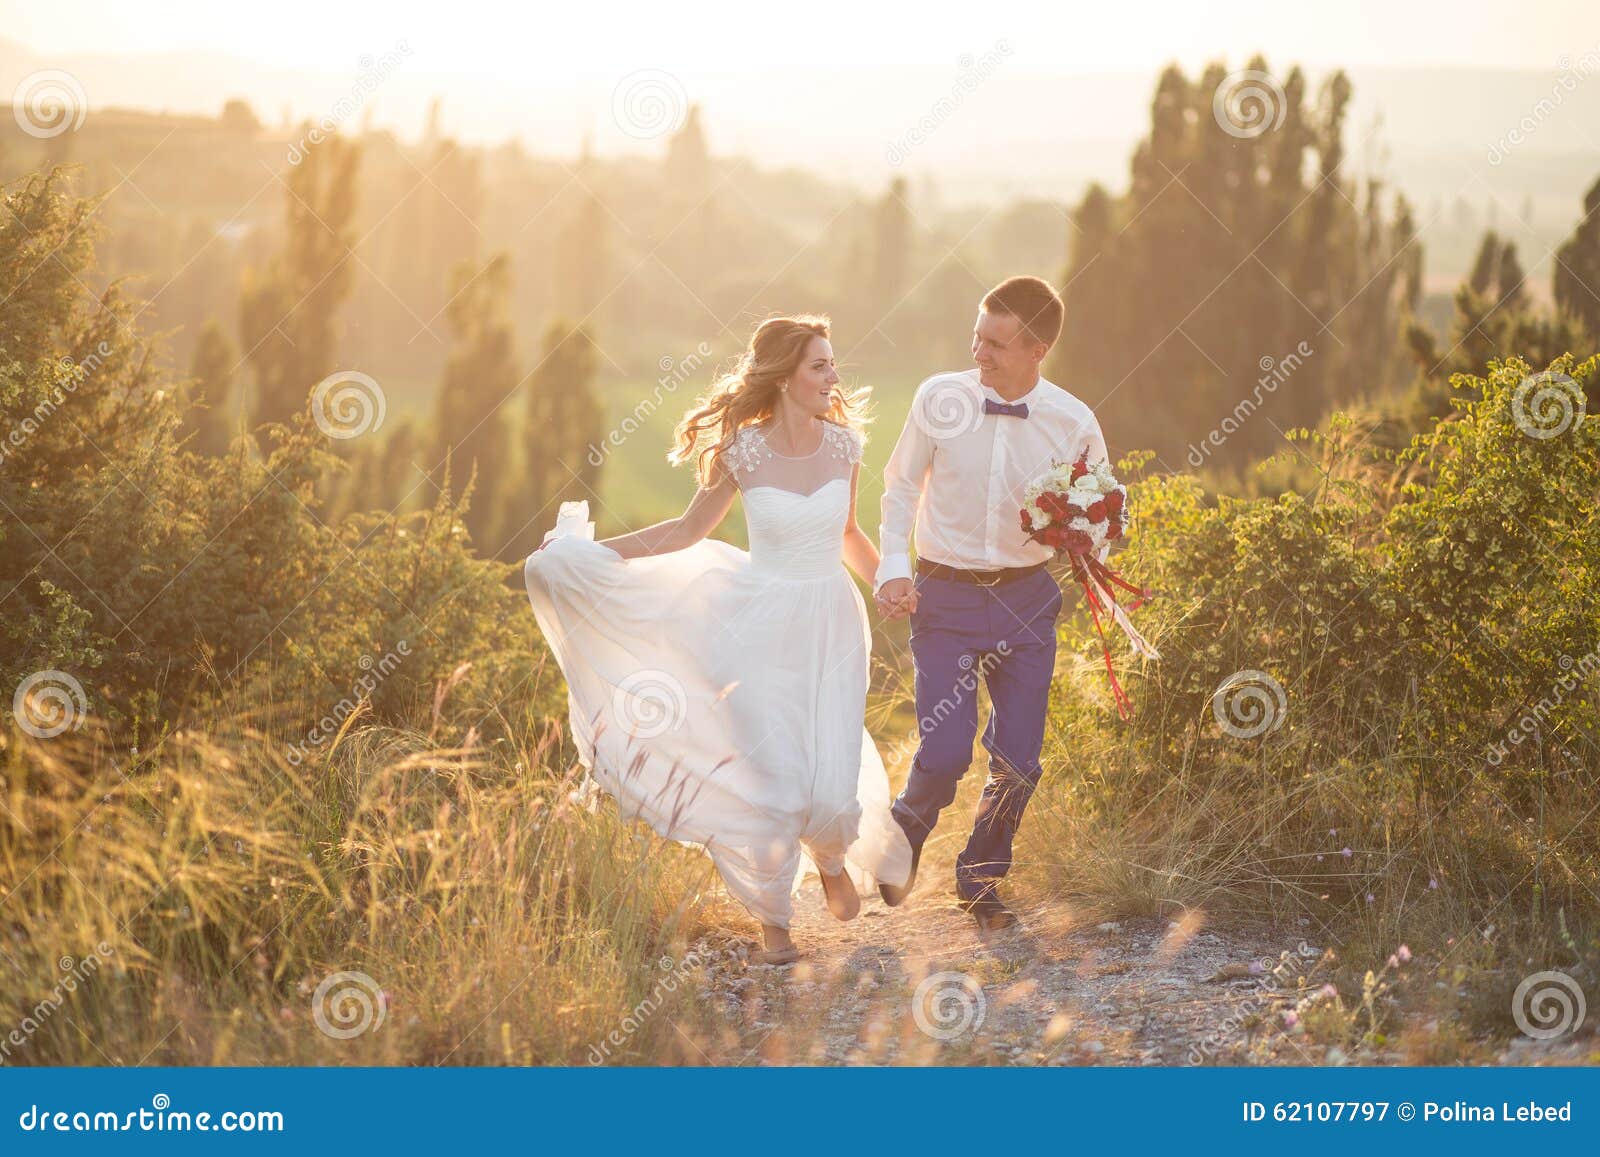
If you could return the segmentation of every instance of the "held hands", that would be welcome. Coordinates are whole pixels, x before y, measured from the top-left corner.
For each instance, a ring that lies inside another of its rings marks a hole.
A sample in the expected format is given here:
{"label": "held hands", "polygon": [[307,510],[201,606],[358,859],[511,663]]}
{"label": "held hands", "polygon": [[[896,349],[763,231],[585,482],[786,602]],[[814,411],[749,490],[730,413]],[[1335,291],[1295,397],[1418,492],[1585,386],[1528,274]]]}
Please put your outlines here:
{"label": "held hands", "polygon": [[912,580],[908,578],[897,578],[884,583],[875,596],[875,603],[882,618],[886,621],[892,621],[908,616],[917,609],[918,596]]}

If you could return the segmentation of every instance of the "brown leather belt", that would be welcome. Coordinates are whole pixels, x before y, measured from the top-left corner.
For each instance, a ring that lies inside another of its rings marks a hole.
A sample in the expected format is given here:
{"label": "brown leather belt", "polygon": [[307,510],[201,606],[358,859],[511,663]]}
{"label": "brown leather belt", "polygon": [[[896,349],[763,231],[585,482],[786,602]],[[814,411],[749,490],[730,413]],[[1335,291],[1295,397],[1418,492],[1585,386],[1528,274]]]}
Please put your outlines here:
{"label": "brown leather belt", "polygon": [[919,575],[939,578],[981,586],[995,586],[1021,579],[1045,569],[1047,564],[1039,563],[1030,566],[992,570],[968,570],[954,567],[920,558],[917,562],[917,571]]}

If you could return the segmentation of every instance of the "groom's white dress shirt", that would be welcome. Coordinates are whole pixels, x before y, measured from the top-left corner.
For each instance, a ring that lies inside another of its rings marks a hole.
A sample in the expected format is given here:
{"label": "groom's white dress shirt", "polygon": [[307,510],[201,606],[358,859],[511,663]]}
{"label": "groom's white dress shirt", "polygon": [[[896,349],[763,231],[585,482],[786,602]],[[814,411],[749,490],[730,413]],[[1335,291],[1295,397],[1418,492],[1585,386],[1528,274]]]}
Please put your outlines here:
{"label": "groom's white dress shirt", "polygon": [[[961,569],[984,570],[1027,566],[1048,561],[1054,552],[1026,537],[1019,527],[1024,490],[1055,462],[1074,461],[1086,448],[1091,463],[1108,458],[1102,432],[1092,410],[1073,395],[1042,378],[1028,394],[1009,403],[979,381],[978,370],[937,375],[921,385],[913,399],[910,413],[886,469],[880,534],[881,562],[876,577],[876,588],[893,579],[911,577],[910,540],[913,526],[918,557]],[[1027,417],[984,413],[983,399],[1027,406]]]}

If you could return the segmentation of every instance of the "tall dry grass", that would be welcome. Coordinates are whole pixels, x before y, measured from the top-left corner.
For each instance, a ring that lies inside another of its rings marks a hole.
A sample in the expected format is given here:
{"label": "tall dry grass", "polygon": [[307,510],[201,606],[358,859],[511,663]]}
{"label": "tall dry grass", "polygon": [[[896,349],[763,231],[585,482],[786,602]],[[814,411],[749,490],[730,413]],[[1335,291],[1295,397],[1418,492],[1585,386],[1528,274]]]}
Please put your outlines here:
{"label": "tall dry grass", "polygon": [[[723,916],[706,859],[574,803],[557,720],[528,716],[490,745],[441,750],[421,732],[349,720],[335,740],[296,767],[279,738],[245,729],[224,739],[183,730],[138,753],[117,752],[96,728],[41,741],[13,729],[3,739],[4,807],[0,811],[0,1059],[9,1064],[530,1064],[681,1060],[670,1024],[694,996],[688,983],[662,994],[663,961],[683,959],[693,940]],[[345,1034],[382,1016],[382,1030]]]}
{"label": "tall dry grass", "polygon": [[[1486,1043],[1516,1036],[1513,991],[1531,973],[1557,969],[1589,987],[1600,974],[1600,829],[1586,771],[1557,770],[1523,797],[1485,780],[1447,791],[1416,790],[1429,769],[1425,755],[1395,751],[1388,759],[1351,758],[1356,736],[1336,730],[1331,711],[1282,742],[1229,757],[1202,747],[1170,766],[1152,765],[1148,752],[1068,710],[1052,737],[1046,782],[1034,797],[1020,839],[1016,885],[1037,901],[1064,903],[1095,918],[1140,916],[1227,927],[1287,930],[1330,954],[1326,974],[1342,994],[1304,1025],[1325,1042],[1351,1048],[1400,1047],[1415,1064],[1493,1059]],[[1384,964],[1403,944],[1418,960],[1405,985],[1387,983]],[[1085,663],[1078,676],[1092,680],[1097,672]]]}

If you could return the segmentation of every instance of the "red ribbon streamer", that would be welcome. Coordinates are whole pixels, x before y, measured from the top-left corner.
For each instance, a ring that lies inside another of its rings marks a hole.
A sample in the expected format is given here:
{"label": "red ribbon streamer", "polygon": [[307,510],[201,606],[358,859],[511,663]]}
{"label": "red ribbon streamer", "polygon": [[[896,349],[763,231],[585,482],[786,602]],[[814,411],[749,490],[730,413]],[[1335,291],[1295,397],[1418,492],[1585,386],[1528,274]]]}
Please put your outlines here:
{"label": "red ribbon streamer", "polygon": [[1104,564],[1098,557],[1073,553],[1069,555],[1073,565],[1073,573],[1083,587],[1097,632],[1101,640],[1103,657],[1120,719],[1127,721],[1132,703],[1116,676],[1109,647],[1100,617],[1102,609],[1109,613],[1111,608],[1102,606],[1099,594],[1090,579],[1091,575],[1104,585],[1106,597],[1115,603],[1115,596],[1111,588],[1118,585],[1136,596],[1124,609],[1127,613],[1133,611],[1154,595],[1152,591],[1134,586]]}

